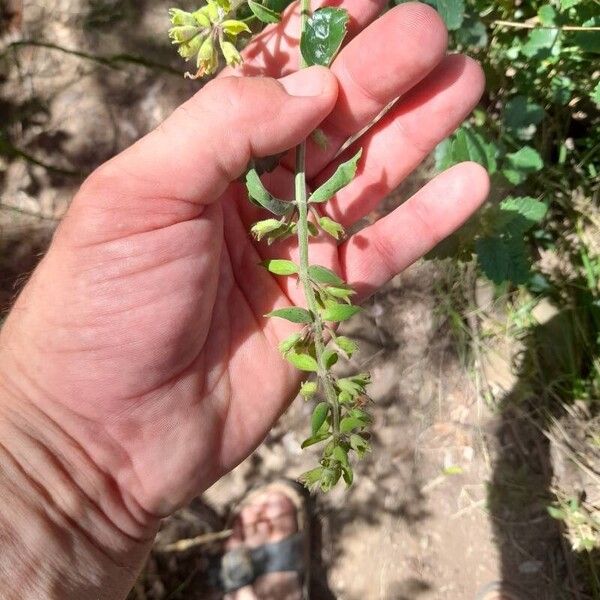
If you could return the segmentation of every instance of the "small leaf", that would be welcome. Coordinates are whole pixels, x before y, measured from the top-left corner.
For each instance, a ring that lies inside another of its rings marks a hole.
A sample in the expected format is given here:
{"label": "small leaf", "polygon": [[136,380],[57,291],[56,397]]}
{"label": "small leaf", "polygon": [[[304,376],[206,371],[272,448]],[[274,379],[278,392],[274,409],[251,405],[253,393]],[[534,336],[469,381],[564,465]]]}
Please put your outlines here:
{"label": "small leaf", "polygon": [[361,429],[366,425],[362,420],[355,417],[349,416],[351,417],[346,417],[341,421],[340,426],[340,431],[343,433],[349,433],[356,429]]}
{"label": "small leaf", "polygon": [[309,489],[313,489],[320,481],[323,473],[323,467],[318,467],[302,474],[299,478],[299,482]]}
{"label": "small leaf", "polygon": [[292,211],[293,207],[292,203],[287,203],[274,197],[267,191],[255,169],[250,169],[246,176],[246,185],[251,201],[278,216],[283,216]]}
{"label": "small leaf", "polygon": [[331,369],[338,361],[338,354],[334,351],[330,349],[326,349],[323,354],[323,361],[327,369]]}
{"label": "small leaf", "polygon": [[325,150],[327,149],[329,142],[327,136],[321,128],[316,128],[310,136],[320,149]]}
{"label": "small leaf", "polygon": [[426,3],[432,6],[437,10],[444,21],[449,31],[458,30],[462,25],[465,13],[465,5],[464,0],[426,0]]}
{"label": "small leaf", "polygon": [[270,234],[282,228],[288,227],[285,223],[276,219],[268,219],[266,220],[260,221],[254,224],[250,230],[253,236],[259,241]]}
{"label": "small leaf", "polygon": [[323,231],[327,233],[335,239],[338,240],[345,235],[345,231],[344,227],[340,224],[334,221],[328,217],[324,216],[319,219],[319,224]]}
{"label": "small leaf", "polygon": [[292,261],[283,259],[269,259],[261,263],[268,271],[274,274],[284,276],[296,274],[298,273],[298,267]]}
{"label": "small leaf", "polygon": [[347,337],[343,336],[340,336],[335,339],[335,344],[350,358],[358,349],[358,344],[354,341]]}
{"label": "small leaf", "polygon": [[298,342],[302,339],[302,335],[299,333],[294,333],[284,340],[279,344],[279,348],[280,352],[284,354],[288,352],[294,348]]}
{"label": "small leaf", "polygon": [[317,444],[326,440],[331,436],[330,433],[322,433],[308,438],[301,444],[301,448],[304,449],[313,445]]}
{"label": "small leaf", "polygon": [[567,516],[565,511],[557,507],[553,506],[547,506],[547,511],[550,516],[554,519],[559,520],[564,520],[568,517]]}
{"label": "small leaf", "polygon": [[516,96],[507,102],[504,108],[503,117],[506,128],[512,132],[520,139],[527,140],[532,138],[537,128],[537,126],[544,118],[546,113],[542,107],[525,96]]}
{"label": "small leaf", "polygon": [[254,0],[248,0],[248,6],[254,15],[262,22],[267,24],[276,23],[280,21],[281,17],[278,13],[264,6],[258,2]]}
{"label": "small leaf", "polygon": [[276,317],[288,320],[294,323],[308,323],[312,322],[312,317],[309,311],[300,307],[290,307],[288,308],[278,309],[266,314],[265,317]]}
{"label": "small leaf", "polygon": [[318,283],[327,284],[338,285],[344,283],[342,279],[332,270],[322,266],[318,265],[311,265],[308,270],[309,277],[314,281]]}
{"label": "small leaf", "polygon": [[316,65],[329,66],[339,50],[345,37],[349,18],[348,12],[344,9],[327,7],[316,10],[308,19],[305,29],[302,34],[300,46],[303,58],[309,66]]}
{"label": "small leaf", "polygon": [[315,436],[319,431],[325,422],[329,412],[330,408],[328,402],[320,402],[315,408],[312,414],[311,423],[312,435]]}
{"label": "small leaf", "polygon": [[357,152],[355,156],[340,165],[328,181],[327,181],[311,194],[308,202],[315,203],[320,203],[328,201],[338,192],[349,184],[355,177],[359,161],[362,155],[362,149]]}
{"label": "small leaf", "polygon": [[337,322],[348,320],[360,311],[360,307],[346,304],[335,304],[327,307],[322,314],[322,318],[324,321]]}
{"label": "small leaf", "polygon": [[464,469],[461,466],[457,465],[450,465],[452,466],[445,467],[442,471],[444,475],[449,476],[460,475],[464,473]]}
{"label": "small leaf", "polygon": [[332,468],[325,468],[321,480],[321,490],[325,493],[329,492],[337,483],[342,473],[341,468],[337,467]]}
{"label": "small leaf", "polygon": [[318,389],[318,384],[314,381],[306,381],[301,384],[300,394],[303,398],[308,399],[315,395]]}
{"label": "small leaf", "polygon": [[348,286],[329,286],[324,289],[326,293],[334,298],[344,300],[348,303],[350,303],[350,296],[355,295],[353,294],[357,293]]}
{"label": "small leaf", "polygon": [[359,458],[363,458],[365,453],[371,450],[370,445],[363,437],[357,434],[352,434],[350,437],[350,444],[352,448],[357,454]]}
{"label": "small leaf", "polygon": [[291,351],[286,354],[285,358],[294,366],[298,369],[303,371],[310,372],[318,372],[318,366],[317,362],[314,357],[308,354],[302,353],[298,353]]}

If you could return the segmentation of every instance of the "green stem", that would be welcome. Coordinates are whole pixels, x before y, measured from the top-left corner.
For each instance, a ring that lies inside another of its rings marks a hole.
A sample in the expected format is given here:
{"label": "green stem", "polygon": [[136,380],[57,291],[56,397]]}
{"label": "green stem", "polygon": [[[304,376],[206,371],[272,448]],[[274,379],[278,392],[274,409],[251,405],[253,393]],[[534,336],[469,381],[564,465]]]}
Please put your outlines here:
{"label": "green stem", "polygon": [[[296,149],[295,188],[295,198],[298,210],[298,226],[297,233],[299,249],[299,278],[303,288],[307,306],[313,316],[313,328],[316,358],[318,366],[318,376],[322,384],[326,399],[330,406],[334,439],[338,439],[340,432],[340,409],[339,402],[324,359],[324,353],[326,346],[323,323],[321,318],[315,292],[309,274],[310,261],[309,256],[308,204],[306,180],[306,142],[302,142]],[[301,0],[301,32],[304,32],[310,9],[310,0]],[[301,54],[300,61],[300,69],[308,66]]]}

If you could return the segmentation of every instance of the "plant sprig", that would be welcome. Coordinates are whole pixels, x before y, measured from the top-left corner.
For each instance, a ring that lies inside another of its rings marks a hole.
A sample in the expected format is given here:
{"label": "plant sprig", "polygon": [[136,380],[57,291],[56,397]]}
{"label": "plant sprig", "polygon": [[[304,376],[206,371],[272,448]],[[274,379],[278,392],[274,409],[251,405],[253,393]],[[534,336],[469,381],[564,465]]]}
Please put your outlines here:
{"label": "plant sprig", "polygon": [[[301,476],[301,481],[308,487],[328,491],[342,479],[348,486],[353,483],[352,452],[360,459],[370,450],[368,428],[373,420],[367,409],[369,401],[366,390],[371,378],[367,372],[341,378],[335,375],[332,368],[341,359],[349,360],[358,349],[356,342],[335,332],[336,325],[353,317],[361,309],[351,302],[356,291],[329,267],[310,263],[309,239],[323,234],[338,240],[346,234],[342,225],[319,213],[317,206],[328,202],[354,179],[363,150],[340,165],[329,179],[308,195],[305,168],[307,147],[305,141],[296,148],[295,197],[292,202],[277,198],[265,188],[255,167],[248,169],[246,183],[250,201],[273,215],[251,226],[251,234],[258,240],[273,243],[296,235],[299,249],[298,263],[285,259],[266,260],[261,265],[275,276],[296,276],[304,291],[305,305],[273,310],[267,317],[284,319],[302,327],[279,344],[281,353],[297,369],[313,376],[302,383],[299,392],[305,400],[316,402],[311,418],[311,433],[302,445],[303,449],[322,443],[323,449],[319,465]],[[268,6],[255,1],[207,0],[207,4],[192,14],[172,8],[170,37],[179,47],[179,53],[188,60],[195,58],[198,71],[192,78],[213,74],[219,65],[218,46],[227,64],[236,65],[243,59],[235,45],[239,36],[251,33],[246,23],[236,17],[245,3],[253,16],[264,23],[279,21],[279,15]],[[310,0],[301,0],[301,69],[315,64],[329,66],[344,42],[349,15],[345,9],[326,7],[310,13]]]}

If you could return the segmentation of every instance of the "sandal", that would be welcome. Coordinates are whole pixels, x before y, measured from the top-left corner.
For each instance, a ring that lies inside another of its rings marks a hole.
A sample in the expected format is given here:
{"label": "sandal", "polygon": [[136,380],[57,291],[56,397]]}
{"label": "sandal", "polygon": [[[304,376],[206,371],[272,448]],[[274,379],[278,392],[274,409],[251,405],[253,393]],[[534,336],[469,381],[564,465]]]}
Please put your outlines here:
{"label": "sandal", "polygon": [[226,544],[226,549],[217,566],[215,583],[225,592],[225,600],[309,600],[309,568],[310,545],[306,497],[302,487],[292,482],[281,481],[262,486],[249,493],[232,512],[229,521],[232,534]]}

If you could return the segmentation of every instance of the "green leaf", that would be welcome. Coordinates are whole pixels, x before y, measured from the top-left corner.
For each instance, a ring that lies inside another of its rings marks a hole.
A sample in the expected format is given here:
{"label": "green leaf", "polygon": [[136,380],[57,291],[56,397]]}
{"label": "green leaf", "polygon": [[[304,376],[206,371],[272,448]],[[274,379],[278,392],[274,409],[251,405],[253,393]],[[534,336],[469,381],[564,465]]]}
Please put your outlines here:
{"label": "green leaf", "polygon": [[541,6],[538,10],[538,15],[543,26],[554,26],[556,23],[556,11],[554,7],[550,4],[546,4]]}
{"label": "green leaf", "polygon": [[346,304],[336,304],[326,307],[322,314],[322,318],[324,321],[337,322],[348,320],[360,311],[360,307]]}
{"label": "green leaf", "polygon": [[293,207],[292,203],[287,203],[272,196],[266,189],[262,183],[256,169],[250,169],[246,176],[246,185],[251,201],[278,216],[283,216],[292,211]]}
{"label": "green leaf", "polygon": [[326,440],[330,437],[330,433],[326,432],[328,433],[324,433],[309,437],[301,444],[301,448],[304,449],[313,445],[317,444]]}
{"label": "green leaf", "polygon": [[346,301],[346,302],[350,303],[350,297],[357,293],[347,285],[342,286],[329,286],[325,288],[325,292],[330,296],[337,299],[341,299]]}
{"label": "green leaf", "polygon": [[308,270],[309,277],[314,281],[318,283],[327,284],[338,285],[344,283],[342,279],[332,270],[322,266],[318,265],[311,265]]}
{"label": "green leaf", "polygon": [[288,320],[294,323],[312,323],[312,317],[310,312],[303,308],[299,307],[290,307],[288,308],[278,309],[266,314],[265,317],[276,317]]}
{"label": "green leaf", "polygon": [[[595,54],[600,53],[600,31],[582,31],[569,34],[569,39],[585,53],[593,53]],[[585,27],[596,27],[600,26],[600,17],[593,17],[582,24]]]}
{"label": "green leaf", "polygon": [[495,232],[499,234],[507,233],[514,237],[520,237],[543,219],[548,209],[546,204],[531,197],[509,197],[500,204],[498,213],[493,224]]}
{"label": "green leaf", "polygon": [[539,171],[543,168],[544,164],[540,154],[533,147],[525,146],[517,151],[506,155],[507,167],[503,168],[503,173],[509,181],[515,185],[522,183],[526,179],[529,174]]}
{"label": "green leaf", "polygon": [[596,85],[591,95],[591,98],[599,108],[600,106],[600,80]]}
{"label": "green leaf", "polygon": [[329,142],[326,134],[321,128],[317,128],[311,133],[311,138],[317,145],[321,150],[326,150],[328,146]]}
{"label": "green leaf", "polygon": [[491,175],[497,170],[496,157],[498,151],[497,147],[493,144],[484,139],[482,135],[466,127],[462,127],[456,132],[452,148],[452,153],[453,165],[465,161],[473,161],[485,167]]}
{"label": "green leaf", "polygon": [[425,0],[426,2],[437,10],[444,21],[449,31],[457,30],[461,27],[465,14],[465,5],[464,0]]}
{"label": "green leaf", "polygon": [[322,477],[323,473],[323,467],[318,467],[302,474],[299,478],[299,482],[309,489],[313,489],[320,481]]}
{"label": "green leaf", "polygon": [[340,49],[346,34],[349,17],[348,13],[345,9],[328,7],[316,10],[308,19],[305,29],[302,34],[300,46],[302,55],[305,61],[309,66],[316,65],[329,66]]}
{"label": "green leaf", "polygon": [[303,371],[310,372],[318,372],[318,366],[317,362],[314,357],[308,354],[302,353],[298,353],[294,351],[290,351],[284,357],[294,366],[298,369]]}
{"label": "green leaf", "polygon": [[362,148],[349,160],[340,165],[330,179],[318,188],[309,198],[309,202],[314,203],[319,203],[328,201],[338,192],[350,183],[354,178],[356,174],[358,163],[362,155]]}
{"label": "green leaf", "polygon": [[289,260],[281,259],[269,259],[262,262],[261,265],[265,267],[268,271],[274,274],[284,276],[296,274],[298,273],[298,268],[295,263]]}
{"label": "green leaf", "polygon": [[278,13],[273,10],[264,6],[258,2],[254,0],[248,0],[248,6],[254,15],[262,22],[267,24],[276,23],[280,21],[281,17]]}
{"label": "green leaf", "polygon": [[308,399],[315,395],[318,389],[318,384],[314,381],[306,381],[301,384],[300,390],[300,394],[303,398]]}
{"label": "green leaf", "polygon": [[516,96],[507,102],[504,108],[503,117],[506,128],[516,135],[520,139],[528,140],[532,138],[537,128],[537,125],[545,118],[545,112],[543,108],[525,96]]}
{"label": "green leaf", "polygon": [[521,53],[528,58],[543,58],[549,55],[551,50],[556,44],[559,33],[559,29],[536,28],[530,31],[528,35],[528,40],[521,48]]}
{"label": "green leaf", "polygon": [[483,21],[468,16],[461,27],[456,31],[455,38],[457,43],[466,47],[472,47],[477,49],[486,47],[488,44],[488,35],[486,26]]}
{"label": "green leaf", "polygon": [[298,342],[302,339],[302,335],[299,333],[294,333],[284,340],[279,344],[279,349],[282,354],[285,354],[294,348]]}
{"label": "green leaf", "polygon": [[261,241],[264,237],[274,233],[283,228],[287,228],[286,224],[276,219],[267,219],[256,223],[252,226],[251,231],[252,235],[258,240],[256,241]]}
{"label": "green leaf", "polygon": [[443,474],[449,476],[460,475],[464,473],[464,469],[459,465],[450,465],[452,466],[445,467],[442,471]]}
{"label": "green leaf", "polygon": [[547,506],[547,511],[550,516],[554,519],[559,520],[564,520],[568,517],[565,511],[557,507],[553,506]]}
{"label": "green leaf", "polygon": [[335,344],[350,358],[359,348],[357,343],[349,338],[344,336],[339,336],[335,338]]}
{"label": "green leaf", "polygon": [[319,224],[322,229],[331,236],[337,240],[338,240],[345,235],[345,231],[344,227],[340,224],[334,221],[328,217],[324,216],[319,219]]}
{"label": "green leaf", "polygon": [[331,369],[338,361],[338,354],[334,350],[330,349],[326,349],[323,354],[323,360],[325,365],[327,369]]}
{"label": "green leaf", "polygon": [[525,284],[528,280],[530,275],[530,269],[523,240],[518,238],[505,239],[498,237],[487,237],[476,241],[476,250],[480,266],[485,275],[497,285],[507,281],[517,285]]}
{"label": "green leaf", "polygon": [[361,429],[365,426],[365,422],[361,419],[351,416],[342,419],[340,423],[340,429],[341,433],[349,433],[357,429]]}
{"label": "green leaf", "polygon": [[311,423],[312,435],[315,436],[319,431],[325,422],[329,412],[330,408],[328,402],[320,402],[315,408],[312,414]]}
{"label": "green leaf", "polygon": [[350,445],[352,449],[356,452],[359,458],[363,458],[366,452],[371,451],[370,445],[363,437],[357,434],[352,434],[350,437]]}

